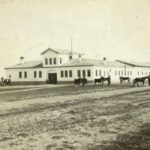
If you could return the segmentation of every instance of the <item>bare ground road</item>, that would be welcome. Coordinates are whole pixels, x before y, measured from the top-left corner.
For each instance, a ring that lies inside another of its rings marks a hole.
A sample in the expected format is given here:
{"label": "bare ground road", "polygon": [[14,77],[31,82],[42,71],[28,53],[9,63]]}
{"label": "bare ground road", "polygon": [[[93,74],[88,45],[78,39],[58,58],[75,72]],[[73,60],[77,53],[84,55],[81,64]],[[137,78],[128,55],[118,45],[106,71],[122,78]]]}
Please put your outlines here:
{"label": "bare ground road", "polygon": [[145,87],[135,88],[127,86],[121,86],[103,87],[105,88],[88,86],[88,87],[71,87],[48,87],[40,88],[30,87],[28,91],[26,87],[25,90],[15,89],[15,91],[1,90],[0,99],[0,150],[77,150],[150,150],[150,87]]}

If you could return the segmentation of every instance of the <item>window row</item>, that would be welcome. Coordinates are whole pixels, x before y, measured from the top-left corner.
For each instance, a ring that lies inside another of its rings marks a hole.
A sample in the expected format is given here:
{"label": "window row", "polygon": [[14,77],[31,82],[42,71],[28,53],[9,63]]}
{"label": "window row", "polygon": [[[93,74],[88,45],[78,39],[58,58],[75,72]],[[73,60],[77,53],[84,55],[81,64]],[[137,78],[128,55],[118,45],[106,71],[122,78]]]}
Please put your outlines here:
{"label": "window row", "polygon": [[[103,72],[100,70],[95,70],[95,75],[98,76],[102,76],[103,73],[103,76],[107,76],[105,75],[109,76],[109,71],[103,71]],[[111,70],[110,69],[110,71],[111,71]]]}
{"label": "window row", "polygon": [[91,70],[77,70],[77,76],[80,77],[91,77]]}
{"label": "window row", "polygon": [[[77,76],[80,77],[91,77],[91,70],[77,70]],[[72,70],[61,70],[61,74],[60,72],[61,78],[66,77],[73,77],[73,75]]]}
{"label": "window row", "polygon": [[42,71],[36,72],[38,71],[34,71],[34,78],[37,78],[37,74],[38,74],[38,77],[41,78],[42,78]]}
{"label": "window row", "polygon": [[23,72],[19,72],[19,78],[24,78],[22,77],[27,78],[27,72],[25,71]]}
{"label": "window row", "polygon": [[115,71],[115,75],[117,76],[118,74],[118,76],[123,75],[128,76],[132,76],[132,71]]}
{"label": "window row", "polygon": [[144,74],[144,72],[142,72],[140,73],[138,70],[137,75],[139,75],[150,75],[150,72],[145,72],[146,73]]}
{"label": "window row", "polygon": [[[95,70],[95,75],[98,76],[103,76],[101,75],[105,76],[109,76],[111,71],[111,68],[110,71],[107,71]],[[121,76],[126,75],[124,76],[128,75],[132,75],[132,71],[115,71],[115,75],[118,76],[120,76],[123,75]]]}
{"label": "window row", "polygon": [[64,77],[72,77],[72,70],[64,70],[66,71],[61,70],[61,75],[62,79]]}
{"label": "window row", "polygon": [[[57,63],[57,59],[55,58],[45,58],[45,65],[56,65]],[[59,58],[59,63],[62,64],[62,58]]]}
{"label": "window row", "polygon": [[[42,78],[42,71],[34,71],[33,75],[34,77],[35,78],[40,77],[38,78]],[[25,72],[19,72],[19,78],[27,78],[27,71],[23,71]]]}
{"label": "window row", "polygon": [[[115,75],[118,76],[124,76],[122,75],[127,76],[132,76],[132,71],[115,71]],[[111,71],[111,68],[110,71],[107,71],[95,70],[95,75],[98,76],[103,76],[101,75],[106,76],[107,75],[108,76]],[[139,72],[138,70],[137,75],[150,75],[150,72]]]}

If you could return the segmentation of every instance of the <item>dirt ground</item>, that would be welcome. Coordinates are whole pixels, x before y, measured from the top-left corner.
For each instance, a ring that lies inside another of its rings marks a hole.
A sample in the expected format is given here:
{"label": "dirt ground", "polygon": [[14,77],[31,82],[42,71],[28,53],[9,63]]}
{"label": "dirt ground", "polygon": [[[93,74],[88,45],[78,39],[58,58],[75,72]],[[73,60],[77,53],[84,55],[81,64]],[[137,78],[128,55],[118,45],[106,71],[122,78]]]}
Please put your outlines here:
{"label": "dirt ground", "polygon": [[143,87],[133,87],[126,85],[123,86],[119,85],[109,87],[91,86],[81,87],[68,86],[56,87],[51,87],[47,86],[42,88],[29,87],[25,87],[21,89],[9,87],[9,90],[0,88],[0,150],[150,150],[150,87],[147,86]]}

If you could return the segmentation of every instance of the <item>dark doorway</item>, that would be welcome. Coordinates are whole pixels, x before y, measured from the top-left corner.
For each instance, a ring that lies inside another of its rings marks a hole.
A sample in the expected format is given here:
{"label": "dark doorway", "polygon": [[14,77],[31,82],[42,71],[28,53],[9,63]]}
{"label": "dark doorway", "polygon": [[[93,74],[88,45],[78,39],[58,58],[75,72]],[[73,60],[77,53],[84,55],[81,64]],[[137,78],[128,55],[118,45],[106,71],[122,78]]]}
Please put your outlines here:
{"label": "dark doorway", "polygon": [[48,73],[48,83],[51,84],[57,84],[57,74],[55,73]]}

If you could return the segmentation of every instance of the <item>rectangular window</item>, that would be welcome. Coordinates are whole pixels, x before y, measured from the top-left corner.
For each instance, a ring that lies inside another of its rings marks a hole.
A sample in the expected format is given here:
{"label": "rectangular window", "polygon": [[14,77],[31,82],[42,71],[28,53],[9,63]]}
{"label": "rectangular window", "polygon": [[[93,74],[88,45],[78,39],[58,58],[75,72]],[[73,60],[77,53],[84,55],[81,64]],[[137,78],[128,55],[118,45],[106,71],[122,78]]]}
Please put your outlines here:
{"label": "rectangular window", "polygon": [[49,58],[49,63],[51,66],[52,62],[52,58]]}
{"label": "rectangular window", "polygon": [[90,77],[91,77],[91,70],[87,70],[87,76]]}
{"label": "rectangular window", "polygon": [[95,74],[97,77],[98,73],[97,72],[99,71],[95,70]]}
{"label": "rectangular window", "polygon": [[69,70],[69,77],[72,77],[72,70]]}
{"label": "rectangular window", "polygon": [[62,64],[62,58],[60,58],[60,64]]}
{"label": "rectangular window", "polygon": [[123,75],[123,71],[121,71],[121,75]]}
{"label": "rectangular window", "polygon": [[45,65],[48,65],[48,58],[45,58]]}
{"label": "rectangular window", "polygon": [[104,77],[105,75],[105,70],[104,72]]}
{"label": "rectangular window", "polygon": [[42,71],[39,71],[39,78],[42,78]]}
{"label": "rectangular window", "polygon": [[24,78],[27,78],[27,72],[25,70],[24,74]]}
{"label": "rectangular window", "polygon": [[118,75],[120,76],[120,71],[118,71]]}
{"label": "rectangular window", "polygon": [[77,72],[79,79],[81,76],[81,71],[79,69]]}
{"label": "rectangular window", "polygon": [[35,70],[34,72],[34,78],[38,77],[37,76],[37,72]]}
{"label": "rectangular window", "polygon": [[109,71],[107,71],[107,76],[109,76]]}
{"label": "rectangular window", "polygon": [[99,76],[101,76],[101,70],[99,70]]}
{"label": "rectangular window", "polygon": [[115,71],[115,75],[117,76],[117,71]]}
{"label": "rectangular window", "polygon": [[137,72],[137,75],[139,75],[139,72]]}
{"label": "rectangular window", "polygon": [[53,63],[56,64],[56,58],[53,58]]}
{"label": "rectangular window", "polygon": [[61,75],[62,79],[64,76],[64,72],[65,71],[61,70]]}
{"label": "rectangular window", "polygon": [[19,72],[19,78],[22,78],[22,72]]}
{"label": "rectangular window", "polygon": [[82,73],[83,77],[86,77],[86,71],[84,70],[82,70]]}
{"label": "rectangular window", "polygon": [[125,77],[126,75],[126,70],[125,72]]}
{"label": "rectangular window", "polygon": [[130,71],[130,75],[132,76],[132,71]]}
{"label": "rectangular window", "polygon": [[65,77],[68,77],[68,72],[69,71],[65,70]]}

